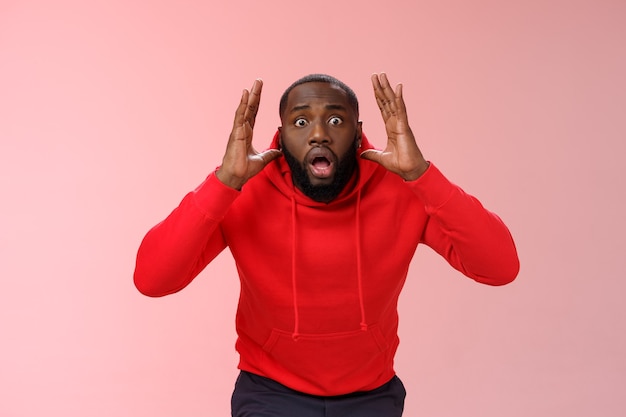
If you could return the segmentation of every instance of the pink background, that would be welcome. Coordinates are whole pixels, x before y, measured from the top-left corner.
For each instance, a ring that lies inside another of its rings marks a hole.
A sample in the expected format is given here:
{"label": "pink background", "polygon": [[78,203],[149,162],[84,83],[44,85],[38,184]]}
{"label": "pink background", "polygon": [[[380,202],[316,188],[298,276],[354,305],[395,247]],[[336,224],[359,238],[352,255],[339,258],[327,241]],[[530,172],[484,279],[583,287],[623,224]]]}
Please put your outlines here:
{"label": "pink background", "polygon": [[423,152],[453,180],[501,216],[514,233],[523,267],[516,283],[492,289],[464,278],[426,247],[419,249],[401,300],[401,344],[395,365],[408,390],[405,416],[586,416],[620,417],[626,414],[625,206],[626,186],[620,165],[626,152],[626,1],[543,1],[314,1],[43,1],[0,1],[0,321],[0,416],[227,416],[236,369],[234,322],[238,283],[231,255],[226,251],[183,292],[159,300],[141,296],[132,285],[135,252],[145,232],[169,213],[221,160],[240,93],[258,76],[266,81],[254,142],[264,149],[278,124],[277,99],[290,82],[310,72],[328,72],[348,82],[360,97],[365,132],[376,145],[384,146],[383,127],[370,87],[369,74],[386,70],[393,83],[403,82],[411,122]]}

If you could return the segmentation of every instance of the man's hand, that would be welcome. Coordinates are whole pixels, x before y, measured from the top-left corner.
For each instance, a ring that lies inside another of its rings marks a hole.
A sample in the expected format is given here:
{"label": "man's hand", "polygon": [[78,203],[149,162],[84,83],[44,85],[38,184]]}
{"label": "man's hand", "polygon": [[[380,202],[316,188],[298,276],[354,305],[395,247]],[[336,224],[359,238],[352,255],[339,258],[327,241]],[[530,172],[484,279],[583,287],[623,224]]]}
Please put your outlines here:
{"label": "man's hand", "polygon": [[407,181],[415,180],[425,172],[428,167],[428,163],[424,158],[418,147],[414,135],[409,127],[405,104],[402,94],[402,84],[398,84],[394,92],[385,73],[371,75],[372,82],[376,100],[382,115],[388,138],[387,145],[383,151],[375,150],[367,150],[362,153],[361,157],[378,163],[388,170],[397,174]]}
{"label": "man's hand", "polygon": [[236,110],[232,132],[231,132],[222,164],[216,173],[217,178],[226,185],[239,190],[251,178],[262,170],[267,164],[281,155],[280,150],[272,149],[260,153],[256,151],[252,145],[253,128],[260,101],[263,80],[257,79],[250,90],[243,91],[240,103]]}

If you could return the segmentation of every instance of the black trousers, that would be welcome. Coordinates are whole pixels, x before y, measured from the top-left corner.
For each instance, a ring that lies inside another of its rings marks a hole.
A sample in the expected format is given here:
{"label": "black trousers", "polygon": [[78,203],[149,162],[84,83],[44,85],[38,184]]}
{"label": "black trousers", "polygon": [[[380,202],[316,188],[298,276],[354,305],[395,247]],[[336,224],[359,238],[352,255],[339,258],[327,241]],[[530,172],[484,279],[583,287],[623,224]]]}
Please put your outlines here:
{"label": "black trousers", "polygon": [[273,380],[247,372],[242,371],[237,379],[231,401],[233,417],[402,417],[406,392],[401,380],[396,375],[387,383],[380,387],[371,391],[329,397],[308,395],[291,389]]}

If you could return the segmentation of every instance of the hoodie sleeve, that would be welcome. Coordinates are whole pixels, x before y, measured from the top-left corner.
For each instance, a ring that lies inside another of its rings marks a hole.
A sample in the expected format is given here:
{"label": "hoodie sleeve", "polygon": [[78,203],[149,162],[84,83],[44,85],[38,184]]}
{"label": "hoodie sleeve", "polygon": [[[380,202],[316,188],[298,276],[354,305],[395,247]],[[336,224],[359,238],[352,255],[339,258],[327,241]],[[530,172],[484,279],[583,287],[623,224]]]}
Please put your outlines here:
{"label": "hoodie sleeve", "polygon": [[466,193],[460,188],[452,183],[431,163],[426,172],[418,179],[407,183],[413,191],[423,203],[429,219],[421,239],[421,241],[432,248],[441,255],[455,268],[467,276],[479,282],[491,285],[504,285],[514,280],[519,270],[519,260],[513,239],[508,229],[498,216],[484,208],[476,198]]}
{"label": "hoodie sleeve", "polygon": [[134,275],[134,283],[138,290],[145,295],[156,297],[177,292],[189,284],[226,246],[219,224],[240,192],[226,186],[213,173],[195,190],[187,194],[176,209],[164,220],[152,228],[145,236],[138,250]]}

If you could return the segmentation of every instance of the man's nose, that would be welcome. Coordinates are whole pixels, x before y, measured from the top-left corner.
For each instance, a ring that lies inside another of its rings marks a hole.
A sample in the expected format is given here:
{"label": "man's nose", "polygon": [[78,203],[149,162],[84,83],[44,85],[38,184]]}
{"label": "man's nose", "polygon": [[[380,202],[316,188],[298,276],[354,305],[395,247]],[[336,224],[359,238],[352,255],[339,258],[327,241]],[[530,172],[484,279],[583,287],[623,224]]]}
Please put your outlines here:
{"label": "man's nose", "polygon": [[327,131],[325,123],[317,122],[312,125],[310,134],[309,139],[309,144],[314,145],[325,144],[330,143],[330,138]]}

